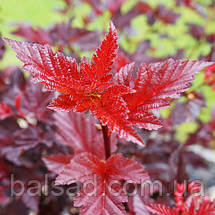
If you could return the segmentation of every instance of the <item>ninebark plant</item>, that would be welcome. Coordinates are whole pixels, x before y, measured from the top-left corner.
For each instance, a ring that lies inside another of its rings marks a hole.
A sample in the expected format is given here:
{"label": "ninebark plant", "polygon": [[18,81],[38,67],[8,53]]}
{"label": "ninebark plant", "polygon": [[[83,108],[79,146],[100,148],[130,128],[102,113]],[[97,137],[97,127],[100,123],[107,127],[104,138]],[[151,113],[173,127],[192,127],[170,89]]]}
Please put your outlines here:
{"label": "ninebark plant", "polygon": [[[181,93],[186,91],[194,79],[194,75],[212,63],[208,62],[185,60],[185,61],[169,59],[162,62],[147,64],[142,63],[135,72],[135,62],[127,64],[116,71],[112,70],[113,61],[117,54],[118,49],[116,29],[111,22],[109,31],[99,47],[90,59],[83,57],[79,65],[74,58],[66,56],[60,52],[54,53],[49,45],[43,45],[4,39],[17,54],[17,58],[24,63],[23,70],[31,74],[33,83],[42,83],[45,89],[56,92],[57,97],[49,104],[48,108],[57,111],[66,111],[79,112],[83,114],[70,115],[66,118],[59,113],[55,114],[56,122],[59,125],[73,122],[75,130],[71,130],[69,134],[63,135],[66,131],[62,131],[58,137],[66,145],[70,144],[74,150],[74,155],[57,154],[45,157],[44,160],[49,170],[57,174],[56,185],[69,185],[76,182],[82,183],[82,188],[74,200],[74,206],[81,207],[80,214],[102,214],[127,214],[123,203],[128,202],[127,192],[123,187],[126,182],[131,182],[135,184],[140,184],[150,179],[148,174],[140,163],[124,157],[120,154],[115,152],[116,148],[116,139],[119,138],[144,146],[144,142],[141,136],[141,129],[156,130],[163,126],[157,115],[157,110],[169,107],[171,101],[180,97]],[[191,214],[180,208],[172,209],[154,205],[147,206],[150,213],[166,215],[175,214]],[[97,132],[94,120],[86,117],[84,113],[92,114],[100,123],[100,129],[102,130],[103,140]],[[214,208],[209,211],[207,206],[200,210],[192,209],[192,214],[215,214]],[[88,181],[96,180],[96,193],[92,193],[92,187],[83,185]],[[70,134],[71,143],[67,143],[62,137]],[[84,129],[85,133],[80,132],[80,125]]]}

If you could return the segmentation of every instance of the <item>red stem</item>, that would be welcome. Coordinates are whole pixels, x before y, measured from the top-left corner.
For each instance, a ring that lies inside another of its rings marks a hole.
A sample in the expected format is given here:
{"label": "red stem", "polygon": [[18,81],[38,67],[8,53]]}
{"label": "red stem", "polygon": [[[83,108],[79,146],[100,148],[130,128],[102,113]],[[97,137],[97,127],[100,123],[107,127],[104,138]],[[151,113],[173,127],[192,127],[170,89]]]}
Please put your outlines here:
{"label": "red stem", "polygon": [[105,155],[106,161],[111,155],[111,151],[110,140],[110,136],[109,131],[107,126],[102,126],[102,130],[103,134],[104,142]]}

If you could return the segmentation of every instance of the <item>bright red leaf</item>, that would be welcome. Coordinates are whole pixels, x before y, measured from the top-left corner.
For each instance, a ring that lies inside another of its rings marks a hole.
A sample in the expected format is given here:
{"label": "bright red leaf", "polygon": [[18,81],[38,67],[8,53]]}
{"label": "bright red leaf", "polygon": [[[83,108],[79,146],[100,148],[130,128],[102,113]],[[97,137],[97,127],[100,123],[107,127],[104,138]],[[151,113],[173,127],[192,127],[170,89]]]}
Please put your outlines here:
{"label": "bright red leaf", "polygon": [[158,109],[168,107],[170,103],[169,99],[178,98],[181,92],[186,91],[189,87],[189,83],[194,79],[193,75],[212,63],[195,61],[177,61],[170,59],[163,62],[148,64],[142,64],[139,68],[135,80],[132,77],[133,64],[125,65],[119,71],[112,80],[111,67],[118,47],[115,27],[111,24],[108,34],[94,54],[91,61],[84,57],[79,65],[80,71],[74,58],[64,56],[64,54],[58,52],[54,53],[48,45],[43,46],[23,42],[19,42],[5,39],[12,47],[15,52],[17,52],[17,57],[24,62],[24,70],[31,73],[35,82],[43,83],[47,89],[61,93],[49,106],[50,109],[82,112],[90,110],[100,121],[102,125],[106,125],[113,131],[117,132],[120,138],[124,138],[135,143],[142,144],[142,140],[132,126],[148,129],[157,129],[161,127],[161,123],[154,114],[154,111]]}
{"label": "bright red leaf", "polygon": [[113,68],[114,72],[119,72],[120,69],[126,65],[130,63],[130,61],[125,55],[123,52],[118,51],[118,52],[115,59],[113,64]]}
{"label": "bright red leaf", "polygon": [[[119,154],[114,155],[106,161],[98,159],[97,157],[91,154],[87,153],[83,153],[76,156],[71,160],[70,164],[66,165],[59,175],[56,180],[56,184],[61,185],[70,184],[76,182],[82,183],[82,190],[76,198],[74,203],[77,208],[82,206],[80,214],[86,214],[91,215],[98,214],[102,215],[107,214],[126,214],[124,207],[121,202],[128,202],[126,192],[123,188],[122,180],[130,180],[134,183],[140,183],[144,180],[148,180],[148,175],[141,165],[135,161],[125,158]],[[94,187],[88,185],[92,185],[92,182],[95,183],[95,187]]]}
{"label": "bright red leaf", "polygon": [[188,89],[191,81],[193,81],[194,77],[193,75],[197,73],[205,67],[212,64],[208,62],[192,61],[181,61],[170,59],[163,62],[147,64],[142,64],[138,70],[136,79],[127,78],[129,77],[131,72],[127,69],[121,68],[118,76],[121,76],[117,79],[122,83],[124,79],[125,80],[131,79],[129,86],[133,85],[133,89],[137,92],[128,94],[123,97],[126,102],[128,106],[129,111],[128,116],[128,120],[131,124],[135,125],[140,128],[150,129],[159,129],[162,125],[161,123],[153,113],[153,111],[159,109],[168,107],[170,104],[170,99],[179,98],[180,94]]}

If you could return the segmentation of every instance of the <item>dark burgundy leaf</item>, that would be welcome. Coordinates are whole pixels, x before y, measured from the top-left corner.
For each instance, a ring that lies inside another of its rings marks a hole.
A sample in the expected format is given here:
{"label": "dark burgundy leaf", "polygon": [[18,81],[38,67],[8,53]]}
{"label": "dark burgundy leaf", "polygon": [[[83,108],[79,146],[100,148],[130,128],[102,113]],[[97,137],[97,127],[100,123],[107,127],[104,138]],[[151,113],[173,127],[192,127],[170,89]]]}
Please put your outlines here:
{"label": "dark burgundy leaf", "polygon": [[77,44],[81,49],[86,51],[93,50],[98,46],[99,42],[99,38],[101,34],[97,32],[89,31],[85,29],[75,28],[71,27],[71,21],[73,20],[71,20],[67,23],[63,23],[57,24],[49,29],[49,34],[53,44],[58,44],[71,47],[71,45]]}
{"label": "dark burgundy leaf", "polygon": [[29,213],[29,212],[21,200],[12,200],[12,202],[5,207],[1,208],[0,215],[18,215],[16,214],[28,215]]}
{"label": "dark burgundy leaf", "polygon": [[[50,93],[51,92],[44,92],[42,89],[42,85],[38,84],[37,86],[28,80],[26,84],[25,89],[18,94],[17,96],[21,96],[15,98],[20,100],[21,101],[15,100],[15,102],[20,102],[20,109],[17,111],[21,111],[30,122],[35,121],[40,121],[48,123],[51,123],[51,113],[47,108],[47,106],[49,102],[52,97]],[[16,106],[18,105],[17,103]]]}
{"label": "dark burgundy leaf", "polygon": [[205,37],[206,35],[203,27],[199,25],[190,23],[188,25],[190,29],[190,34],[195,38],[198,40],[199,40]]}
{"label": "dark burgundy leaf", "polygon": [[[3,138],[6,138],[4,142],[1,142],[0,146],[1,148],[1,154],[11,161],[15,164],[17,165],[21,165],[22,163],[22,159],[21,161],[20,156],[25,152],[32,148],[36,147],[39,144],[44,144],[48,146],[48,147],[52,146],[53,140],[53,133],[51,132],[43,132],[38,128],[29,127],[25,129],[17,129],[14,133],[13,131],[12,136],[10,132],[7,133],[8,136],[3,136]],[[6,140],[8,139],[9,141]]]}
{"label": "dark burgundy leaf", "polygon": [[[96,213],[101,214],[126,214],[124,207],[121,203],[128,201],[124,190],[117,196],[112,194],[118,192],[121,186],[121,180],[131,180],[135,183],[140,183],[144,180],[148,180],[148,176],[141,165],[134,161],[125,158],[119,154],[114,155],[106,161],[100,160],[95,156],[86,152],[74,157],[71,161],[70,164],[66,165],[57,178],[55,182],[59,185],[66,184],[70,184],[74,182],[79,182],[84,183],[88,180],[96,180],[97,187],[96,188],[96,195],[89,195],[92,190],[89,186],[82,189],[80,195],[76,198],[75,202],[75,206],[79,207],[82,206],[80,214],[85,214],[92,215]],[[112,180],[118,181],[117,185],[111,185],[112,193],[109,187]]]}
{"label": "dark burgundy leaf", "polygon": [[192,0],[176,0],[176,2],[180,5],[187,5],[185,6],[190,7],[192,3]]}
{"label": "dark burgundy leaf", "polygon": [[127,13],[123,14],[122,14],[120,10],[115,10],[115,11],[112,15],[111,20],[113,21],[117,28],[124,29],[128,28],[130,25],[131,20],[137,16],[143,14],[150,12],[152,9],[148,4],[144,2],[140,2],[138,1],[136,5],[130,10]]}
{"label": "dark burgundy leaf", "polygon": [[[104,142],[102,134],[101,129],[99,131],[96,127],[96,121],[92,118],[83,115],[78,113],[72,113],[74,112],[67,113],[64,112],[60,113],[56,113],[54,114],[55,124],[57,128],[57,139],[61,144],[66,145],[72,147],[75,153],[75,154],[83,152],[87,152],[91,153],[95,155],[101,159],[105,159],[104,145],[103,141]],[[116,149],[117,138],[113,135],[111,135],[111,150],[113,153]]]}
{"label": "dark burgundy leaf", "polygon": [[187,99],[189,100],[185,102],[184,103],[180,102],[176,104],[171,113],[171,117],[172,119],[173,125],[177,125],[186,122],[190,122],[195,121],[198,116],[199,116],[201,109],[205,106],[205,102],[201,95],[198,95],[198,96],[191,99]]}
{"label": "dark burgundy leaf", "polygon": [[166,24],[175,24],[177,19],[180,17],[180,14],[176,13],[173,11],[169,9],[166,9],[164,5],[158,5],[156,9],[147,14],[148,22],[149,24],[153,25],[156,20],[156,19],[160,20]]}
{"label": "dark burgundy leaf", "polygon": [[184,147],[183,146],[179,146],[178,148],[174,150],[170,157],[169,162],[169,175],[172,180],[177,180],[178,183],[182,183],[189,178],[187,173],[186,170],[186,165],[183,159],[184,149]]}
{"label": "dark burgundy leaf", "polygon": [[40,43],[41,44],[51,44],[50,38],[48,32],[41,28],[42,27],[37,27],[33,28],[30,24],[16,24],[17,29],[11,33],[14,35],[19,36],[27,40],[27,41]]}

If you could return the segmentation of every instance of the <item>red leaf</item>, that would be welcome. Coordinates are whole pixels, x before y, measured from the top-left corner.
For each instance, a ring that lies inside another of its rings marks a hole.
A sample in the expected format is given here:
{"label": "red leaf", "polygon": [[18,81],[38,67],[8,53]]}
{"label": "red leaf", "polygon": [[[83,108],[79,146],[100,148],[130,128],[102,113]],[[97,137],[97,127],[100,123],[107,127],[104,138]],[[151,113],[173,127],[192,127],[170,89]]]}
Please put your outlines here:
{"label": "red leaf", "polygon": [[160,215],[179,215],[176,209],[173,209],[173,210],[167,206],[158,204],[156,205],[148,205],[147,207],[149,211],[153,214]]}
{"label": "red leaf", "polygon": [[124,53],[119,51],[116,56],[115,60],[114,61],[114,65],[113,63],[114,70],[116,73],[119,72],[120,69],[126,65],[130,63],[130,60],[126,57]]}
{"label": "red leaf", "polygon": [[215,202],[212,202],[208,200],[203,200],[200,204],[198,209],[196,213],[196,215],[214,215],[215,213]]}
{"label": "red leaf", "polygon": [[84,111],[89,109],[93,99],[96,97],[112,84],[106,82],[113,76],[108,74],[111,70],[110,67],[116,54],[116,50],[118,47],[116,43],[117,41],[116,32],[112,23],[109,32],[99,48],[93,56],[92,63],[84,57],[80,65],[80,73],[78,72],[76,63],[74,59],[69,57],[66,57],[60,52],[53,53],[51,49],[48,45],[43,46],[39,45],[5,39],[17,54],[17,56],[24,64],[24,70],[32,74],[34,82],[39,82],[45,84],[46,89],[58,91],[67,95],[63,95],[56,99],[54,101],[50,106],[53,109],[62,109],[71,110],[77,106],[77,111]]}
{"label": "red leaf", "polygon": [[24,42],[16,41],[4,38],[4,40],[8,43],[17,54],[17,58],[21,60],[24,64],[23,69],[31,74],[35,83],[43,83],[47,89],[52,90],[58,91],[67,87],[70,85],[73,85],[72,79],[75,79],[79,77],[79,74],[77,70],[77,65],[75,59],[68,57],[64,56],[63,54],[59,52],[53,53],[49,45],[41,45]]}
{"label": "red leaf", "polygon": [[93,70],[96,75],[97,79],[101,80],[107,77],[106,76],[111,70],[110,66],[111,67],[113,63],[114,57],[115,59],[117,48],[118,50],[117,39],[117,35],[116,30],[113,24],[114,23],[110,23],[110,27],[109,32],[106,36],[106,39],[102,41],[100,48],[99,47],[96,51],[96,54],[93,55],[92,60],[93,61],[92,68]]}
{"label": "red leaf", "polygon": [[[140,128],[153,129],[158,129],[162,125],[152,112],[154,110],[163,108],[168,107],[170,103],[170,99],[174,98],[178,98],[182,92],[186,91],[189,87],[189,83],[194,79],[193,75],[201,70],[212,63],[207,62],[193,61],[177,61],[170,59],[163,62],[147,64],[142,64],[139,69],[135,80],[131,80],[131,82],[134,82],[134,88],[137,92],[123,96],[128,105],[129,112],[128,116],[128,120],[133,124]],[[125,69],[124,73],[128,72]],[[123,74],[120,76],[123,77]]]}
{"label": "red leaf", "polygon": [[162,127],[162,124],[153,113],[140,110],[137,111],[132,113],[129,113],[129,121],[134,125],[140,128],[144,128],[150,130],[156,130],[161,127]]}
{"label": "red leaf", "polygon": [[[57,139],[60,143],[64,145],[71,146],[76,154],[78,153],[87,152],[91,153],[95,155],[101,159],[105,159],[104,145],[103,141],[104,142],[101,130],[96,129],[95,122],[95,120],[82,114],[72,112],[68,113],[65,113],[61,112],[63,113],[58,113],[54,114],[55,122],[55,124],[57,128]],[[113,153],[116,149],[116,146],[117,140],[112,134],[111,137],[111,150]]]}
{"label": "red leaf", "polygon": [[122,95],[127,92],[128,94],[129,90],[128,92],[127,90],[123,92],[123,89],[118,88],[118,90],[116,86],[115,87],[111,87],[104,92],[101,97],[101,103],[98,103],[94,105],[91,109],[92,113],[100,120],[103,125],[108,125],[108,126],[112,131],[117,133],[121,139],[122,137],[128,141],[130,141],[142,145],[143,143],[142,139],[140,138],[136,132],[131,126],[127,120],[129,111],[126,103],[121,96],[122,93]]}
{"label": "red leaf", "polygon": [[[133,108],[139,106],[147,101],[152,101],[150,100],[155,99],[162,102],[167,99],[172,98],[178,98],[182,92],[186,91],[189,87],[189,83],[194,80],[194,75],[200,71],[204,68],[212,63],[207,62],[195,61],[191,61],[187,60],[185,61],[181,61],[170,59],[163,62],[148,64],[144,64],[140,67],[138,72],[138,76],[135,82],[135,88],[139,92],[136,94],[144,93],[146,94],[143,99],[136,100],[136,105],[133,101]],[[154,103],[151,109],[160,107],[163,104],[159,104],[155,107]]]}
{"label": "red leaf", "polygon": [[76,100],[75,102],[73,98],[71,95],[59,95],[58,97],[51,102],[48,106],[48,108],[56,111],[71,111],[75,108],[76,104]]}
{"label": "red leaf", "polygon": [[169,98],[178,98],[180,94],[189,88],[189,83],[194,79],[193,75],[212,63],[193,61],[177,61],[170,59],[163,62],[148,64],[142,64],[139,69],[135,81],[132,77],[133,64],[129,64],[122,68],[115,75],[114,81],[110,82],[112,75],[110,73],[114,58],[118,49],[116,31],[112,23],[108,33],[92,58],[92,62],[86,58],[81,59],[80,67],[80,72],[78,72],[77,65],[73,58],[66,57],[61,53],[58,52],[54,54],[49,46],[42,46],[19,42],[5,39],[17,53],[17,57],[25,63],[24,69],[33,75],[34,81],[44,83],[47,89],[57,91],[63,94],[58,96],[48,107],[55,110],[61,110],[82,112],[90,110],[101,122],[103,125],[107,125],[112,131],[116,131],[121,138],[141,144],[143,142],[131,125],[141,128],[150,129],[148,130],[161,128],[161,123],[154,114],[154,111],[158,109],[168,107],[170,103]]}
{"label": "red leaf", "polygon": [[[65,184],[70,184],[77,181],[83,183],[83,188],[81,192],[75,201],[75,206],[79,207],[82,206],[81,210],[81,214],[86,214],[90,215],[97,214],[126,214],[125,210],[121,203],[122,202],[127,202],[127,198],[124,191],[122,189],[122,185],[121,180],[131,180],[135,183],[141,183],[141,180],[145,180],[148,179],[148,176],[141,165],[134,161],[126,158],[119,154],[114,155],[106,161],[100,160],[95,156],[91,154],[87,153],[83,153],[75,157],[72,161],[67,165],[65,167],[57,178],[56,183],[60,185]],[[84,184],[90,181],[96,183],[95,189],[95,193],[96,194],[92,195],[92,187],[86,184]],[[116,195],[118,191],[122,191]]]}
{"label": "red leaf", "polygon": [[132,79],[132,74],[134,67],[134,63],[130,63],[130,64],[123,65],[118,71],[115,75],[114,78],[114,82],[119,85],[123,85],[128,87],[132,87],[130,85],[130,83]]}
{"label": "red leaf", "polygon": [[11,109],[6,103],[0,102],[0,120],[3,120],[12,115],[12,113]]}

